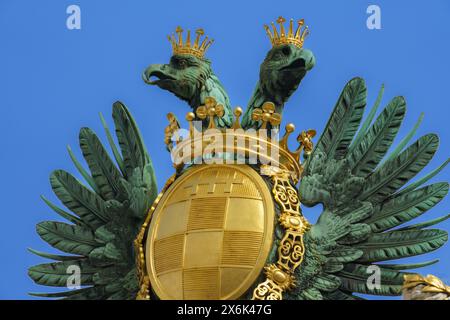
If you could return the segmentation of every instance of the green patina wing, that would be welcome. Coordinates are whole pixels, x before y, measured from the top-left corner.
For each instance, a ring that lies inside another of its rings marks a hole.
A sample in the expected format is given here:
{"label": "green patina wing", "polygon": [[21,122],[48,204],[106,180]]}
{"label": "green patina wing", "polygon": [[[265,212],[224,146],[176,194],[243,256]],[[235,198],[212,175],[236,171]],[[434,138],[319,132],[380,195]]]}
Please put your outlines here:
{"label": "green patina wing", "polygon": [[[400,295],[406,270],[430,265],[438,260],[412,264],[389,264],[381,262],[424,254],[440,248],[448,239],[447,232],[430,227],[450,217],[449,215],[427,222],[406,226],[402,225],[423,214],[442,200],[450,187],[446,181],[422,186],[446,165],[448,161],[424,177],[406,186],[407,182],[419,173],[429,162],[438,148],[439,140],[436,134],[427,134],[408,146],[408,142],[414,134],[420,121],[392,152],[388,153],[405,115],[406,105],[403,97],[395,97],[373,122],[382,95],[383,87],[377,101],[364,122],[360,126],[366,104],[367,89],[363,80],[356,77],[346,85],[316,147],[305,164],[305,172],[299,188],[302,203],[307,206],[323,204],[323,211],[315,225],[304,236],[306,251],[303,263],[296,271],[298,287],[285,298],[296,299],[357,299],[354,293],[388,296]],[[374,273],[374,265],[380,269],[380,287],[368,285],[368,277]]]}
{"label": "green patina wing", "polygon": [[81,288],[55,293],[30,293],[42,297],[61,297],[67,299],[134,299],[138,290],[138,279],[136,273],[133,242],[148,210],[157,194],[157,186],[152,164],[134,120],[126,107],[117,101],[113,106],[113,116],[120,153],[103,118],[102,120],[116,163],[111,158],[95,133],[88,128],[82,128],[79,136],[80,146],[90,172],[86,171],[69,148],[69,154],[76,167],[87,183],[86,185],[64,170],[55,170],[50,177],[50,182],[54,192],[70,213],[58,207],[45,198],[42,199],[58,214],[69,222],[45,221],[37,224],[37,232],[42,239],[53,247],[70,255],[61,255],[49,254],[30,249],[30,251],[42,257],[57,261],[38,265],[29,268],[28,274],[37,284],[56,287],[66,287],[72,274],[70,267],[77,267],[80,271]]}

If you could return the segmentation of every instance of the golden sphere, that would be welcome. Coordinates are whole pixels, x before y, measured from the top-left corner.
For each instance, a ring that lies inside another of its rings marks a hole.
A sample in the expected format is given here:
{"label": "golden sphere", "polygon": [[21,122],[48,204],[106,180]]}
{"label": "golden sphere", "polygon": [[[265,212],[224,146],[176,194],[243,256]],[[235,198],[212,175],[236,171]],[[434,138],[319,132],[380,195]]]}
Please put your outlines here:
{"label": "golden sphere", "polygon": [[215,99],[216,98],[210,97],[206,97],[205,100],[205,105],[207,108],[214,107],[217,103]]}
{"label": "golden sphere", "polygon": [[216,108],[214,107],[212,107],[208,109],[208,112],[210,116],[214,116],[216,112]]}
{"label": "golden sphere", "polygon": [[263,121],[267,122],[268,121],[269,121],[271,117],[270,113],[264,113],[263,116]]}
{"label": "golden sphere", "polygon": [[192,112],[188,112],[186,115],[186,119],[187,121],[191,121],[195,119],[195,114]]}
{"label": "golden sphere", "polygon": [[288,123],[290,124],[287,124],[285,128],[287,133],[292,133],[295,129],[295,125],[292,123]]}

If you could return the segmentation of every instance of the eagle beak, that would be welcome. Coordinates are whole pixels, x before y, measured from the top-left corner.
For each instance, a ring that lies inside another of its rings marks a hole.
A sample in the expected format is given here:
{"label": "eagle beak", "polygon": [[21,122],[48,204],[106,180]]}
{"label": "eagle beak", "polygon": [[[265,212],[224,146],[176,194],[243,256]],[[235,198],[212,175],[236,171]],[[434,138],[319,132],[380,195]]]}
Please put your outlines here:
{"label": "eagle beak", "polygon": [[[175,78],[167,74],[164,69],[165,69],[165,65],[157,64],[153,64],[148,67],[144,72],[142,76],[144,82],[150,85],[156,85],[162,81],[167,80],[175,80]],[[156,78],[152,80],[152,77]]]}
{"label": "eagle beak", "polygon": [[304,60],[305,66],[305,70],[308,71],[312,69],[314,67],[315,63],[315,57],[311,50],[305,49],[303,49],[298,57]]}
{"label": "eagle beak", "polygon": [[314,67],[315,63],[315,58],[313,54],[310,50],[304,49],[300,51],[293,57],[292,62],[280,69],[284,72],[284,70],[294,72],[306,71],[306,72],[310,70]]}

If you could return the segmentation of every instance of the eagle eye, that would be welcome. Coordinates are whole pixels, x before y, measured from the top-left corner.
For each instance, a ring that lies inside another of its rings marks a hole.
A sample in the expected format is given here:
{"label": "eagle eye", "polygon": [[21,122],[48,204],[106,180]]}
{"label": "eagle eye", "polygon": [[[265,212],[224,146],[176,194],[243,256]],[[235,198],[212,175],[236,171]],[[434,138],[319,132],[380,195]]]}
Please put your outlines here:
{"label": "eagle eye", "polygon": [[282,48],[282,51],[285,56],[286,56],[290,55],[291,51],[291,48],[288,46],[286,46]]}
{"label": "eagle eye", "polygon": [[186,60],[182,59],[178,60],[178,64],[177,62],[179,68],[183,69],[187,67],[187,65],[188,65]]}

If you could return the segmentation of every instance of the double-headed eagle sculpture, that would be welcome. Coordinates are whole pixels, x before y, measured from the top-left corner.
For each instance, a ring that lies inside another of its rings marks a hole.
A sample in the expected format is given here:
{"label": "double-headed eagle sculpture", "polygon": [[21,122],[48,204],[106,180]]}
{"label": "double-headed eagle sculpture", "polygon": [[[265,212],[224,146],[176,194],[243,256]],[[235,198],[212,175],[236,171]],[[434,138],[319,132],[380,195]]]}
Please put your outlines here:
{"label": "double-headed eagle sculpture", "polygon": [[[66,287],[74,275],[67,270],[78,268],[81,288],[54,293],[32,293],[37,296],[70,299],[244,299],[267,300],[294,299],[314,300],[327,299],[361,299],[361,294],[391,296],[404,294],[409,299],[447,299],[450,294],[450,288],[433,276],[423,277],[409,270],[434,264],[436,260],[410,264],[389,263],[389,261],[424,254],[440,248],[448,240],[447,232],[432,227],[450,216],[415,224],[406,224],[425,213],[445,197],[449,189],[448,182],[427,184],[448,162],[408,184],[429,162],[438,148],[439,140],[436,134],[426,134],[410,144],[418,125],[389,152],[405,115],[406,105],[404,97],[394,97],[376,118],[384,88],[363,122],[367,91],[364,80],[356,77],[347,83],[339,97],[323,132],[313,145],[316,132],[310,129],[298,133],[296,150],[288,149],[288,140],[295,130],[294,124],[286,123],[284,136],[279,135],[284,105],[316,62],[313,53],[303,47],[308,31],[303,20],[286,22],[281,16],[274,25],[264,27],[272,45],[261,65],[259,79],[245,111],[240,108],[232,109],[228,95],[204,54],[212,43],[202,29],[184,34],[180,27],[169,38],[173,52],[169,64],[151,64],[142,75],[146,83],[168,91],[188,103],[192,110],[186,115],[187,127],[181,136],[181,122],[170,112],[164,139],[174,164],[174,174],[158,192],[153,166],[136,122],[122,102],[113,103],[113,114],[117,146],[106,121],[102,120],[111,149],[109,153],[92,130],[83,127],[79,134],[80,146],[88,168],[83,167],[69,148],[70,156],[85,182],[62,170],[56,170],[49,176],[52,189],[66,209],[44,199],[48,206],[68,222],[45,221],[37,224],[37,232],[44,241],[68,255],[57,255],[31,250],[34,254],[56,261],[31,267],[28,274],[36,283],[47,286]],[[315,224],[311,223],[305,209],[320,204],[324,207]]]}

